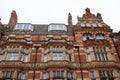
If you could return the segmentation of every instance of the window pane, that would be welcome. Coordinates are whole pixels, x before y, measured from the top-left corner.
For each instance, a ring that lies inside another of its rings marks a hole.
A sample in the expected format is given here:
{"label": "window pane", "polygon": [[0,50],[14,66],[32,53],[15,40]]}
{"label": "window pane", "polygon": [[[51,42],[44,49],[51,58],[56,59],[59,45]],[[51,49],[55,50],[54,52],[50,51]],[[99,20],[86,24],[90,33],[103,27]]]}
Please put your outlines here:
{"label": "window pane", "polygon": [[47,62],[47,55],[44,55],[44,62]]}
{"label": "window pane", "polygon": [[18,60],[18,54],[16,53],[8,53],[7,56],[7,60]]}
{"label": "window pane", "polygon": [[63,60],[63,54],[61,53],[53,53],[53,60]]}
{"label": "window pane", "polygon": [[42,79],[46,79],[46,73],[44,71],[42,74]]}
{"label": "window pane", "polygon": [[94,21],[92,24],[93,27],[97,27],[97,25]]}
{"label": "window pane", "polygon": [[87,56],[88,54],[88,61],[91,61],[91,56],[88,52]]}
{"label": "window pane", "polygon": [[90,27],[90,24],[87,20],[86,25],[88,27]]}
{"label": "window pane", "polygon": [[28,55],[25,55],[24,62],[28,62]]}
{"label": "window pane", "polygon": [[95,77],[94,76],[94,72],[92,71],[90,72],[90,76],[93,80]]}
{"label": "window pane", "polygon": [[100,22],[98,22],[98,26],[101,27],[102,27],[102,23]]}
{"label": "window pane", "polygon": [[21,79],[26,79],[26,75],[27,74],[23,73],[22,72]]}
{"label": "window pane", "polygon": [[80,22],[80,24],[83,28],[85,26],[84,22]]}

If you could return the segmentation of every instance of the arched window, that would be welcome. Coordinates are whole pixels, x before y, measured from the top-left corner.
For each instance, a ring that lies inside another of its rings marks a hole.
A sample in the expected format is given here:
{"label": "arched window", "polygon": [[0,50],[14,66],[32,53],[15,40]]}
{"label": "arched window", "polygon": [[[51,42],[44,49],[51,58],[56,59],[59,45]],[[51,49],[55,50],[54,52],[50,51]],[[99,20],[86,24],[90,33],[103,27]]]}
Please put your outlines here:
{"label": "arched window", "polygon": [[83,40],[93,39],[93,38],[92,34],[88,33],[84,33],[86,34],[83,34]]}
{"label": "arched window", "polygon": [[96,34],[96,39],[105,39],[105,35],[101,33],[97,33],[99,34]]}

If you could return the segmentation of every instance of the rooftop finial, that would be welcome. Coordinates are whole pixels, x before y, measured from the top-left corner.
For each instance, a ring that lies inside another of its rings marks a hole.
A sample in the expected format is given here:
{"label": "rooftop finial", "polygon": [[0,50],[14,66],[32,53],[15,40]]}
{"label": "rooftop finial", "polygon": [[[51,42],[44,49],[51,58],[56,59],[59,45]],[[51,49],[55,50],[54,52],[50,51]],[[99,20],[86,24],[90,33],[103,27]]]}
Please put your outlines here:
{"label": "rooftop finial", "polygon": [[86,18],[95,18],[95,15],[91,13],[89,8],[86,8],[85,10],[85,14],[83,14],[83,17]]}
{"label": "rooftop finial", "polygon": [[90,13],[90,9],[88,8],[85,9],[85,10],[87,14]]}
{"label": "rooftop finial", "polygon": [[102,18],[101,13],[97,13],[97,18],[101,19]]}
{"label": "rooftop finial", "polygon": [[69,12],[68,16],[71,16],[71,13]]}

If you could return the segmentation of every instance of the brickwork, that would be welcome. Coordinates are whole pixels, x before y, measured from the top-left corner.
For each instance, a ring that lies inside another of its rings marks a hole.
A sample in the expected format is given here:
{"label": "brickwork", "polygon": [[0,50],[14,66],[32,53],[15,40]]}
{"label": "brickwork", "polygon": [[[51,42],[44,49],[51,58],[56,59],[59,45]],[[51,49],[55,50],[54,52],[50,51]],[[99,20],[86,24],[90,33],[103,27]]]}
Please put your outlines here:
{"label": "brickwork", "polygon": [[[37,24],[17,23],[17,15],[15,11],[12,12],[9,23],[8,22],[8,27],[4,28],[2,27],[4,26],[0,21],[0,34],[4,33],[5,34],[0,37],[0,78],[2,80],[6,79],[19,80],[33,80],[33,76],[35,73],[35,80],[58,80],[56,79],[65,80],[119,80],[120,78],[119,73],[120,75],[120,45],[118,45],[120,41],[119,37],[119,33],[112,33],[112,29],[105,23],[104,22],[100,13],[96,15],[91,13],[89,8],[86,8],[85,13],[82,17],[78,17],[78,21],[76,25],[72,25],[72,16],[70,13],[68,16],[68,25],[60,24],[38,25]],[[10,76],[6,74],[10,74],[12,76]],[[65,30],[62,31],[63,27]],[[50,29],[51,31],[48,30]]]}

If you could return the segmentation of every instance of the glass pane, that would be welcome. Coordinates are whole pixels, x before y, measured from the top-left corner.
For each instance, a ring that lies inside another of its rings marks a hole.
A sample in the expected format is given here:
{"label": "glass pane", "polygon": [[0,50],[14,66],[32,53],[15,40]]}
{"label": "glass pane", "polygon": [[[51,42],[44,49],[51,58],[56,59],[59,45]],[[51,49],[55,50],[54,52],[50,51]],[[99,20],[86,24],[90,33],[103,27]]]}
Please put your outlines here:
{"label": "glass pane", "polygon": [[93,27],[97,27],[97,25],[94,21],[92,24]]}
{"label": "glass pane", "polygon": [[88,54],[88,61],[91,61],[91,56],[92,55]]}
{"label": "glass pane", "polygon": [[24,62],[28,62],[28,55],[25,55]]}
{"label": "glass pane", "polygon": [[26,75],[27,74],[23,73],[22,72],[21,79],[26,79]]}
{"label": "glass pane", "polygon": [[16,53],[8,53],[7,56],[7,60],[18,60],[18,54]]}
{"label": "glass pane", "polygon": [[98,26],[101,27],[102,27],[102,23],[100,22],[98,22]]}
{"label": "glass pane", "polygon": [[80,24],[83,28],[85,26],[84,22],[80,22]]}
{"label": "glass pane", "polygon": [[90,72],[90,76],[92,79],[96,77],[94,77],[94,72],[92,72],[94,71]]}
{"label": "glass pane", "polygon": [[87,20],[86,25],[88,27],[90,27],[90,24]]}
{"label": "glass pane", "polygon": [[46,79],[46,73],[44,71],[42,74],[42,78],[45,79]]}
{"label": "glass pane", "polygon": [[44,62],[47,62],[47,55],[44,55]]}

